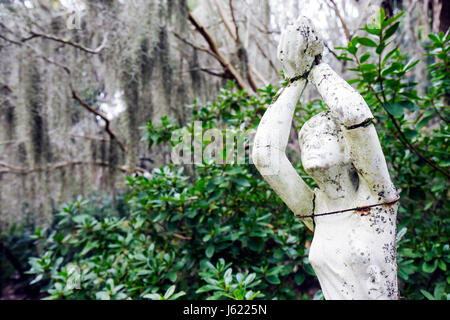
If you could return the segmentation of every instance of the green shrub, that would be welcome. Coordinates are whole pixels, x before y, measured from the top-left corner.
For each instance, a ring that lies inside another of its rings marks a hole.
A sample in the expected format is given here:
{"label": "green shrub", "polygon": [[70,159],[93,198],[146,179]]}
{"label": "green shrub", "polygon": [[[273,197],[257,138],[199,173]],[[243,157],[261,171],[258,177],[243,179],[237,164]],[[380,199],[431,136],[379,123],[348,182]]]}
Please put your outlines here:
{"label": "green shrub", "polygon": [[[216,165],[212,163],[195,167],[194,177],[184,174],[184,168],[172,165],[153,170],[151,178],[141,176],[128,178],[129,190],[127,194],[125,214],[120,218],[108,215],[95,215],[86,210],[89,202],[81,200],[64,208],[57,216],[57,223],[53,231],[35,233],[35,237],[47,249],[41,257],[31,259],[31,272],[37,275],[36,281],[51,279],[45,289],[54,298],[86,299],[163,298],[173,292],[173,285],[187,298],[193,299],[220,298],[249,299],[262,297],[283,299],[303,297],[300,290],[302,284],[319,287],[307,258],[306,240],[311,241],[311,236],[301,222],[297,220],[257,173],[252,165]],[[194,105],[194,121],[202,121],[205,130],[225,123],[231,128],[239,128],[242,123],[255,125],[275,94],[273,87],[262,90],[259,97],[249,97],[230,83],[230,88],[223,89],[217,101],[200,108]],[[164,118],[160,125],[149,124],[146,138],[152,143],[165,143],[171,138],[169,132],[178,129],[173,120]],[[81,274],[80,289],[72,289],[66,285],[71,275],[67,268],[74,264],[78,266]]]}

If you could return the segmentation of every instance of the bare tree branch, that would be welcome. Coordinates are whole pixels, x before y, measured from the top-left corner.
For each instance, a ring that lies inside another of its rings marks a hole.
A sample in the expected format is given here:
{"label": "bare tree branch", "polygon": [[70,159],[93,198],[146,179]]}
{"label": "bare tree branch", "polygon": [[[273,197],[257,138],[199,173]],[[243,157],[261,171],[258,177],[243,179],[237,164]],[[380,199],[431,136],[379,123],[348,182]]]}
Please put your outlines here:
{"label": "bare tree branch", "polygon": [[99,54],[102,50],[106,44],[107,40],[107,34],[106,34],[102,43],[97,49],[93,50],[85,47],[80,44],[75,43],[68,40],[65,40],[51,35],[40,33],[34,31],[30,31],[30,37],[24,38],[20,42],[25,42],[38,37],[45,39],[50,40],[61,43],[65,45],[68,45],[73,47],[90,54]]}
{"label": "bare tree branch", "polygon": [[0,38],[10,43],[21,46],[22,44],[23,43],[13,40],[12,40],[6,37],[1,34],[0,33]]}
{"label": "bare tree branch", "polygon": [[18,140],[11,140],[7,141],[2,141],[1,140],[0,145],[11,145],[16,144],[20,141]]}
{"label": "bare tree branch", "polygon": [[68,134],[68,136],[76,138],[80,138],[89,140],[104,141],[108,142],[111,141],[102,137],[90,136],[80,135],[72,134]]}
{"label": "bare tree branch", "polygon": [[[333,0],[329,0],[329,2],[331,2],[334,8],[334,10],[342,25],[344,30],[345,35],[348,41],[351,41],[352,36],[351,35],[349,30],[343,18],[340,13],[339,9],[337,6],[336,2]],[[329,6],[331,7],[330,4]]]}
{"label": "bare tree branch", "polygon": [[440,22],[440,17],[442,9],[442,0],[433,0],[432,6],[433,4],[432,23],[432,31],[433,33],[437,33],[439,32]]}
{"label": "bare tree branch", "polygon": [[215,41],[211,35],[198,21],[192,14],[193,13],[189,12],[189,20],[207,43],[208,43],[209,49],[215,54],[218,61],[224,69],[225,73],[229,73],[231,78],[235,80],[239,88],[248,92],[249,92],[247,86],[242,78],[226,57],[221,54],[217,45]]}
{"label": "bare tree branch", "polygon": [[71,92],[72,98],[80,104],[80,105],[91,113],[100,118],[106,123],[104,128],[112,140],[116,141],[123,152],[127,152],[125,147],[123,144],[110,129],[110,121],[107,116],[100,112],[96,110],[83,100],[78,94],[74,88],[72,81],[72,72],[70,68],[53,60],[46,56],[38,53],[36,49],[24,42],[20,42],[13,40],[7,38],[0,34],[0,38],[10,42],[19,46],[25,46],[35,52],[37,56],[42,59],[48,63],[56,66],[64,70],[68,76],[69,81],[69,85]]}
{"label": "bare tree branch", "polygon": [[236,34],[235,40],[236,42],[240,42],[239,31],[238,24],[236,20],[235,15],[234,8],[232,2],[234,0],[229,0],[229,5],[231,13],[232,19],[235,29],[235,36]]}
{"label": "bare tree branch", "polygon": [[174,36],[181,41],[195,49],[206,53],[212,56],[213,58],[218,59],[217,55],[207,48],[199,46],[185,39],[177,33],[173,32]]}
{"label": "bare tree branch", "polygon": [[[117,138],[110,128],[110,122],[108,118],[106,116],[94,109],[88,104],[78,96],[77,92],[73,89],[72,83],[70,78],[69,83],[73,99],[75,100],[82,106],[90,112],[99,117],[104,121],[105,121],[105,126],[104,128],[106,132],[107,132],[111,139],[117,142],[122,151],[126,153],[126,149],[122,142],[119,140]],[[69,75],[70,77],[70,72]]]}
{"label": "bare tree branch", "polygon": [[233,4],[232,1],[234,0],[229,0],[229,5],[231,13],[232,19],[235,29],[235,36],[236,34],[235,41],[236,45],[238,48],[238,53],[239,59],[245,63],[246,64],[247,74],[247,79],[250,86],[254,92],[258,92],[258,87],[255,82],[253,78],[251,70],[256,68],[252,68],[249,63],[247,55],[247,51],[242,42],[239,36],[239,29],[237,21],[235,15]]}
{"label": "bare tree branch", "polygon": [[225,73],[218,73],[206,68],[201,68],[197,69],[203,72],[207,73],[211,75],[223,78],[227,78]]}
{"label": "bare tree branch", "polygon": [[255,41],[255,43],[258,49],[266,60],[268,61],[271,67],[275,73],[275,74],[279,74],[279,71],[276,67],[273,61],[267,55],[261,47],[258,41]]}
{"label": "bare tree branch", "polygon": [[328,50],[335,58],[339,60],[338,56],[328,45],[325,41],[323,43]]}
{"label": "bare tree branch", "polygon": [[218,12],[221,19],[225,27],[230,35],[233,39],[235,41],[237,41],[238,37],[232,30],[223,12],[223,10],[220,1],[216,0],[214,0],[215,4],[218,9]]}
{"label": "bare tree branch", "polygon": [[[111,165],[110,163],[101,161],[89,161],[78,160],[74,161],[70,161],[58,163],[51,165],[43,167],[29,168],[17,167],[0,161],[0,166],[5,168],[8,170],[0,170],[0,174],[20,174],[24,175],[29,174],[36,172],[45,172],[52,171],[64,168],[69,166],[88,165],[93,165],[107,167],[113,167],[125,173],[129,173],[129,169],[125,166],[121,166]],[[136,172],[144,173],[148,173],[148,171],[142,168],[135,168]]]}

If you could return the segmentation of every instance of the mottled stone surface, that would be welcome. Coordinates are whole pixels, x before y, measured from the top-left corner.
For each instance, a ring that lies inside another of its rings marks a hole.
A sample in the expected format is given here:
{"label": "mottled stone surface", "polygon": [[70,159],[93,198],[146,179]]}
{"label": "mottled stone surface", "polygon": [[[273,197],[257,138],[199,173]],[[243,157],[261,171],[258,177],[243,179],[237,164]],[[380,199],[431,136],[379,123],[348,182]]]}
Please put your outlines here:
{"label": "mottled stone surface", "polygon": [[[280,91],[278,98],[268,109],[262,118],[255,137],[253,152],[253,161],[264,178],[293,212],[297,216],[317,214],[389,202],[396,200],[397,192],[391,180],[375,128],[370,122],[373,116],[362,96],[338,75],[325,63],[315,63],[323,47],[310,21],[301,17],[283,33],[278,50],[286,75],[290,78],[308,74],[309,82],[313,83],[329,109],[308,120],[298,133],[301,152],[301,160],[306,172],[317,182],[319,188],[311,190],[297,173],[285,154],[295,106],[307,82],[306,77],[299,79]],[[376,206],[365,212],[352,211],[336,214],[303,219],[307,227],[314,231],[314,237],[310,248],[309,259],[317,275],[326,299],[398,299],[396,252],[396,224],[397,204]]]}

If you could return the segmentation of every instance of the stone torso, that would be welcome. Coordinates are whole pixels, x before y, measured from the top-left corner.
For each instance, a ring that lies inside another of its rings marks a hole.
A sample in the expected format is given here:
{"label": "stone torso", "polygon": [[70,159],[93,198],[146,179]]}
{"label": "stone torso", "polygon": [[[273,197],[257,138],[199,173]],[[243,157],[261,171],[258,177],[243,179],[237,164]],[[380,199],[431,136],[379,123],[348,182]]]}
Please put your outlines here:
{"label": "stone torso", "polygon": [[[315,217],[316,226],[312,243],[310,248],[309,259],[320,281],[325,299],[398,299],[396,252],[396,224],[397,204],[373,207],[367,212],[359,212],[353,211],[332,215]],[[362,185],[355,199],[349,201],[349,208],[353,208],[382,202],[379,197],[374,196]],[[328,207],[323,195],[320,190],[316,189],[315,214],[333,211],[337,208]]]}

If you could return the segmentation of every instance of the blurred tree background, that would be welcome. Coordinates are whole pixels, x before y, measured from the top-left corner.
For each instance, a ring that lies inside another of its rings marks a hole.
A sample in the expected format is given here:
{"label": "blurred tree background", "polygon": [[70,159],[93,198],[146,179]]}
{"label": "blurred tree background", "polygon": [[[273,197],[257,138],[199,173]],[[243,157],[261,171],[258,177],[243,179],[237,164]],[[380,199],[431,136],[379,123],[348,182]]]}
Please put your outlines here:
{"label": "blurred tree background", "polygon": [[[448,145],[449,23],[449,2],[437,0],[319,0],[227,0],[131,0],[58,0],[1,0],[0,9],[0,293],[7,298],[134,299],[212,298],[321,299],[321,292],[307,257],[312,234],[298,221],[261,178],[252,165],[222,165],[212,164],[176,166],[170,163],[171,134],[180,129],[193,130],[194,121],[201,121],[203,129],[220,128],[232,133],[255,127],[283,81],[275,51],[281,31],[301,13],[313,20],[326,45],[323,59],[359,90],[376,116],[376,125],[394,183],[402,194],[398,219],[400,297],[408,299],[446,299],[450,289],[448,227],[449,149]],[[308,182],[313,183],[301,169],[295,129],[325,107],[310,87],[299,102],[287,154]],[[82,281],[78,290],[66,285],[77,265]]]}

